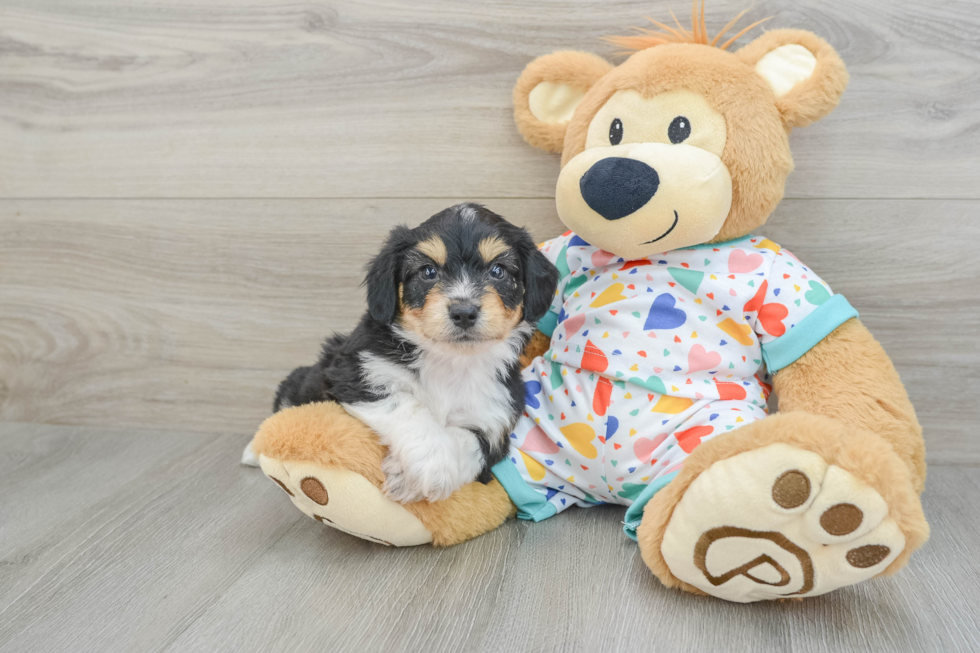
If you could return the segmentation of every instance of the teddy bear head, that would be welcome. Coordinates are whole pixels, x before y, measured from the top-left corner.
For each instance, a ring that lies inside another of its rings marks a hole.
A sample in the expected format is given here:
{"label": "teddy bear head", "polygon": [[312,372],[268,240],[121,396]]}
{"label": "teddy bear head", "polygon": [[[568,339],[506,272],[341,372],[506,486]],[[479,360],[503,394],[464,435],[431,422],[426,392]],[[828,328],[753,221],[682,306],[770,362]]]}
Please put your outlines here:
{"label": "teddy bear head", "polygon": [[667,32],[642,31],[640,36],[610,38],[613,43],[637,51],[617,67],[590,52],[560,51],[536,59],[523,71],[514,90],[515,118],[522,135],[531,146],[562,155],[556,194],[557,211],[564,224],[594,246],[632,260],[687,246],[728,240],[749,234],[765,222],[783,196],[785,181],[793,166],[788,140],[790,129],[805,126],[826,115],[837,105],[849,78],[837,51],[811,32],[785,29],[769,31],[736,52],[727,51],[734,38],[718,47],[721,33],[710,40],[695,11],[692,31],[656,24]]}

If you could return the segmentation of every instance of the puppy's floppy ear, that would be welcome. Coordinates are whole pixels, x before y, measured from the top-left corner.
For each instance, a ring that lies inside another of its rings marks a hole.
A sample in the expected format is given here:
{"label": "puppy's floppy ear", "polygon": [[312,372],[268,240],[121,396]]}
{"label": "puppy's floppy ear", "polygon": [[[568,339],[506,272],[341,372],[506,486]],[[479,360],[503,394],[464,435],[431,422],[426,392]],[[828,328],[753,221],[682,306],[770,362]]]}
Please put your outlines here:
{"label": "puppy's floppy ear", "polygon": [[829,114],[837,105],[847,85],[849,78],[845,65],[836,51],[825,41],[809,31],[790,29],[780,29],[767,32],[735,53],[741,60],[754,68],[757,74],[762,77],[773,92],[776,106],[786,126],[790,128],[803,127]]}
{"label": "puppy's floppy ear", "polygon": [[524,319],[531,324],[537,323],[548,311],[554,298],[559,278],[558,270],[536,247],[531,237],[526,230],[521,229],[521,234],[519,248],[523,262],[524,274]]}
{"label": "puppy's floppy ear", "polygon": [[394,320],[398,306],[398,291],[400,272],[405,253],[416,242],[411,230],[404,226],[397,226],[390,232],[382,249],[369,265],[364,284],[367,288],[368,311],[372,318],[385,324],[391,324]]}
{"label": "puppy's floppy ear", "polygon": [[562,151],[567,125],[580,101],[593,84],[615,67],[597,55],[573,51],[560,51],[534,59],[523,71],[513,91],[514,115],[519,131],[527,142],[534,147],[557,154]]}

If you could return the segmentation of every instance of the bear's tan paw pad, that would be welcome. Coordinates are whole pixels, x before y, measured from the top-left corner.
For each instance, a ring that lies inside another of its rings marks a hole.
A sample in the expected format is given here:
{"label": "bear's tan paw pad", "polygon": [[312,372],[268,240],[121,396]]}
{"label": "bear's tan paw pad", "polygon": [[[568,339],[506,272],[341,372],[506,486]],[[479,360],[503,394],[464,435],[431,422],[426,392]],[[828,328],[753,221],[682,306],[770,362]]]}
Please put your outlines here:
{"label": "bear's tan paw pad", "polygon": [[342,468],[325,467],[311,463],[276,460],[263,455],[258,458],[263,472],[287,494],[294,505],[305,514],[323,524],[365,540],[390,546],[411,546],[432,542],[432,535],[418,518],[399,504],[389,499],[363,476]]}
{"label": "bear's tan paw pad", "polygon": [[818,595],[871,578],[885,569],[903,550],[906,540],[895,521],[888,516],[888,506],[880,494],[845,470],[826,462],[818,454],[783,444],[775,444],[716,462],[693,481],[672,513],[660,550],[674,576],[716,597],[739,602]]}

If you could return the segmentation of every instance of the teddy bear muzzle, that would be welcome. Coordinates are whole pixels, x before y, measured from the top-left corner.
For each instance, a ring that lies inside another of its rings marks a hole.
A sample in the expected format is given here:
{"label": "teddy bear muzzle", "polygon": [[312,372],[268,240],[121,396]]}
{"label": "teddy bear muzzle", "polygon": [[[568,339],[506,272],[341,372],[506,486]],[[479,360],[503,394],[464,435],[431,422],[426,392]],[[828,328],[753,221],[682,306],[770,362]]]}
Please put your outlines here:
{"label": "teddy bear muzzle", "polygon": [[592,245],[628,258],[641,258],[656,253],[707,242],[717,234],[730,212],[732,197],[732,182],[728,169],[718,156],[701,148],[682,144],[632,143],[614,146],[590,148],[571,159],[560,172],[556,192],[558,214],[565,224]]}

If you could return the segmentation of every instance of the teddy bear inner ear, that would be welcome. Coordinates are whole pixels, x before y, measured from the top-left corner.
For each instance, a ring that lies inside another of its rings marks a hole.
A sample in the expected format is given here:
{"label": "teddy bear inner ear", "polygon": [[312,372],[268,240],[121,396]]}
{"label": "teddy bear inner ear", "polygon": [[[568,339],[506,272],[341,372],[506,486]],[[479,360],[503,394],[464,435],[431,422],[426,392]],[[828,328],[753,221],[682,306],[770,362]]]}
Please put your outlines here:
{"label": "teddy bear inner ear", "polygon": [[613,68],[611,64],[595,54],[573,51],[560,51],[540,57],[529,63],[517,81],[513,94],[515,121],[521,134],[530,145],[549,152],[558,153],[562,152],[566,129],[575,112],[576,108],[592,86]]}
{"label": "teddy bear inner ear", "polygon": [[567,123],[571,118],[577,106],[586,93],[586,89],[549,81],[545,81],[536,85],[531,91],[528,97],[528,106],[534,117],[545,124],[558,124]]}
{"label": "teddy bear inner ear", "polygon": [[787,44],[776,48],[765,55],[756,63],[755,70],[769,85],[777,99],[785,96],[797,86],[811,77],[817,65],[817,58],[808,49],[798,44]]}
{"label": "teddy bear inner ear", "polygon": [[803,127],[824,117],[836,107],[848,83],[847,70],[841,58],[831,45],[814,34],[803,30],[777,29],[765,33],[736,52],[736,56],[753,69],[772,91],[776,106],[787,129]]}

